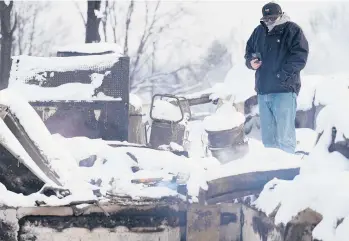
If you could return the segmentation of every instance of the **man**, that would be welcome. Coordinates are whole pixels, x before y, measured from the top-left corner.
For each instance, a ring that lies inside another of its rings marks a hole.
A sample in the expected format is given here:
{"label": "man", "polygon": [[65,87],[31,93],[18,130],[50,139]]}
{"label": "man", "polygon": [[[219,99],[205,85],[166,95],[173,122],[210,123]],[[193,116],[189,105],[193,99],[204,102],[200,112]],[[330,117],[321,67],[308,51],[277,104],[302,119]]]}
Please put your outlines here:
{"label": "man", "polygon": [[256,27],[247,42],[245,57],[247,67],[255,71],[255,89],[257,93],[261,126],[262,141],[265,147],[278,148],[289,153],[294,153],[296,146],[296,136],[295,123],[297,103],[297,97],[301,88],[300,73],[305,66],[308,58],[309,49],[307,40],[303,33],[302,29],[286,15],[278,4],[272,2],[263,6],[262,11],[263,17],[261,18],[260,25]]}

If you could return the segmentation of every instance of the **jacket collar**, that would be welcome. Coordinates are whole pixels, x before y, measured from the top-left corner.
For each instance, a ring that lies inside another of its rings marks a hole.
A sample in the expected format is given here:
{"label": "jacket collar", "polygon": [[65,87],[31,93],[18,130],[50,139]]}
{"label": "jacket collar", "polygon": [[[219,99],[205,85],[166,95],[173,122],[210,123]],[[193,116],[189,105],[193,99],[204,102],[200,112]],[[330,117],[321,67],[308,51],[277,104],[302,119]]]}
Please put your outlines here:
{"label": "jacket collar", "polygon": [[284,30],[288,24],[290,22],[286,22],[279,25],[276,25],[270,32],[268,29],[267,25],[262,21],[260,21],[260,23],[263,27],[266,32],[267,35],[281,34]]}
{"label": "jacket collar", "polygon": [[267,34],[271,35],[273,34],[282,33],[284,28],[286,27],[288,22],[290,21],[290,17],[285,13],[283,13],[279,19],[272,25],[271,26],[267,26],[263,21],[260,21],[261,25],[265,28]]}

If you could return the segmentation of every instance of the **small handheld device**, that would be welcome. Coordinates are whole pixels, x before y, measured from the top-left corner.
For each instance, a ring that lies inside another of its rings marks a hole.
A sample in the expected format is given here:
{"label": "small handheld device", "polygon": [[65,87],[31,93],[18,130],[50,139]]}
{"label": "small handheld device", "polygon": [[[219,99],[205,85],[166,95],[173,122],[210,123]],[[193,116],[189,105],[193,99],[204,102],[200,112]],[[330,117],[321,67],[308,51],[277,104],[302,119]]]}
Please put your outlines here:
{"label": "small handheld device", "polygon": [[261,60],[261,55],[258,51],[257,53],[253,53],[252,55],[253,61],[254,59],[256,63],[259,63]]}

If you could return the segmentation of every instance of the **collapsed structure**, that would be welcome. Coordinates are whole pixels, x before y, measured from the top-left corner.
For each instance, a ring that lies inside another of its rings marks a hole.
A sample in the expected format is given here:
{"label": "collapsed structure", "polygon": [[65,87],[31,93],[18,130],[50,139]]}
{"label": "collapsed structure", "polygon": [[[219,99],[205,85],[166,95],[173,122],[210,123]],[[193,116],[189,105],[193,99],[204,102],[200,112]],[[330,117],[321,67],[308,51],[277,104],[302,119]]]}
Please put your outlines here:
{"label": "collapsed structure", "polygon": [[[304,229],[311,229],[321,221],[320,215],[311,216],[312,222],[302,212],[288,223],[290,227],[304,225],[299,230],[275,225],[272,219],[251,206],[260,193],[264,198],[275,178],[290,181],[299,174],[303,156],[294,156],[274,150],[265,150],[258,142],[251,139],[247,141],[244,129],[246,115],[239,112],[243,106],[224,102],[217,113],[204,121],[210,152],[223,163],[207,158],[195,159],[185,154],[185,142],[189,140],[187,126],[191,117],[190,106],[205,101],[211,101],[207,93],[198,98],[184,98],[174,97],[175,101],[153,103],[154,109],[151,113],[153,131],[150,136],[149,145],[143,132],[141,108],[131,99],[128,87],[129,59],[118,54],[114,49],[102,48],[91,53],[80,47],[79,51],[60,50],[60,57],[46,58],[22,56],[14,57],[9,88],[0,93],[0,145],[2,157],[0,161],[0,189],[4,210],[0,211],[0,221],[3,228],[0,234],[0,240],[16,241],[33,240],[79,240],[83,237],[98,240],[116,239],[121,240],[210,240],[249,240],[290,241]],[[223,123],[224,117],[223,111],[237,122]],[[334,140],[331,146],[343,147],[342,142]],[[162,104],[172,112],[170,116],[163,112]],[[226,156],[227,150],[237,156]],[[259,203],[259,208],[266,208]]]}

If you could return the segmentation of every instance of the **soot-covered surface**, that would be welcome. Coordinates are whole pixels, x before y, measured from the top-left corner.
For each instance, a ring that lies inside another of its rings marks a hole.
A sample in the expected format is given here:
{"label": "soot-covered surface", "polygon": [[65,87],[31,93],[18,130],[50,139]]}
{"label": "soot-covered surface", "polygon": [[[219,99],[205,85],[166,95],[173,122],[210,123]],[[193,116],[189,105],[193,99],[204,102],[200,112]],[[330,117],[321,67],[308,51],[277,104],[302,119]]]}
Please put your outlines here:
{"label": "soot-covered surface", "polygon": [[[181,224],[180,220],[186,215],[183,212],[177,211],[167,206],[162,207],[155,207],[151,209],[144,210],[135,208],[129,208],[113,213],[109,213],[109,217],[102,212],[100,213],[93,213],[88,215],[74,216],[28,216],[21,219],[19,221],[20,226],[22,227],[29,223],[29,224],[42,227],[48,227],[58,231],[62,231],[68,228],[83,228],[91,230],[98,228],[114,229],[119,226],[123,226],[129,229],[140,227],[158,227],[164,224],[170,227],[177,227]],[[26,232],[22,228],[19,233]]]}
{"label": "soot-covered surface", "polygon": [[38,191],[43,187],[44,183],[37,177],[23,164],[18,161],[7,149],[0,145],[0,182],[10,191],[17,193],[23,193],[24,195],[28,195],[34,193]]}

